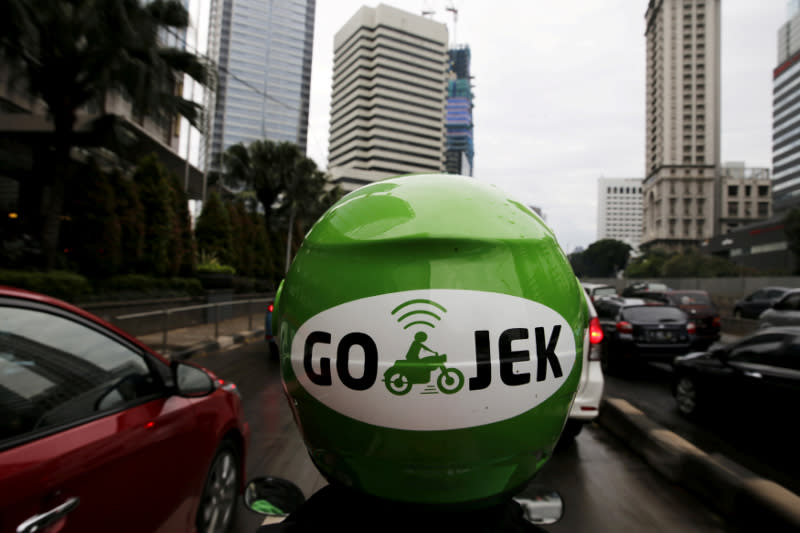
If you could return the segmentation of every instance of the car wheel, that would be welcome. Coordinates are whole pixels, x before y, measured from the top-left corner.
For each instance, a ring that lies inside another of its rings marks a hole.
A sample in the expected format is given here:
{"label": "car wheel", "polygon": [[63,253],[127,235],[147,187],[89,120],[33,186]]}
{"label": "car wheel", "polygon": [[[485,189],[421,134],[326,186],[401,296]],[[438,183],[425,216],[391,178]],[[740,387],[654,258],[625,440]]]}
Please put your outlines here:
{"label": "car wheel", "polygon": [[603,344],[601,355],[601,368],[604,374],[611,375],[618,373],[618,368],[619,364],[616,356],[610,352],[607,345]]}
{"label": "car wheel", "polygon": [[698,389],[695,380],[687,376],[681,376],[675,386],[674,394],[679,412],[683,415],[689,417],[693,417],[697,415],[699,406],[698,399]]}
{"label": "car wheel", "polygon": [[277,345],[274,341],[268,341],[268,346],[270,358],[276,361],[278,361],[280,357],[279,356],[279,351]]}
{"label": "car wheel", "polygon": [[228,441],[224,441],[217,450],[208,472],[198,509],[196,521],[198,533],[226,533],[230,530],[234,520],[237,506],[239,491],[239,475],[240,471],[239,458],[234,446]]}
{"label": "car wheel", "polygon": [[562,433],[562,438],[573,440],[579,435],[585,425],[583,421],[569,419],[566,424],[564,429]]}

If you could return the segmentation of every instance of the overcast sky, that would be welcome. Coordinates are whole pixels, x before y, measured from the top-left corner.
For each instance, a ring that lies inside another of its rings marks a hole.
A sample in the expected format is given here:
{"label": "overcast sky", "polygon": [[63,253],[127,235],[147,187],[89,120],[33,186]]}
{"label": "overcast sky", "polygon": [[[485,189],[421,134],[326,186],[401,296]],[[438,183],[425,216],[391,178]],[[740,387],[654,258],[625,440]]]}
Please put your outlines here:
{"label": "overcast sky", "polygon": [[[567,254],[577,246],[586,247],[596,240],[597,179],[601,177],[644,177],[645,67],[644,15],[648,0],[572,0],[563,3],[550,0],[455,0],[387,0],[382,2],[420,15],[422,10],[435,10],[434,20],[447,24],[457,43],[470,45],[474,80],[475,178],[481,181],[494,183],[527,204],[540,206]],[[750,167],[771,167],[771,109],[772,71],[777,61],[777,30],[787,19],[786,0],[722,0],[722,108],[721,127],[722,161],[744,161]],[[334,34],[363,5],[375,6],[380,2],[359,0],[317,0],[314,45],[308,147],[307,152],[323,170],[327,167],[327,148]],[[453,4],[459,12],[454,31],[453,16],[444,8]]]}

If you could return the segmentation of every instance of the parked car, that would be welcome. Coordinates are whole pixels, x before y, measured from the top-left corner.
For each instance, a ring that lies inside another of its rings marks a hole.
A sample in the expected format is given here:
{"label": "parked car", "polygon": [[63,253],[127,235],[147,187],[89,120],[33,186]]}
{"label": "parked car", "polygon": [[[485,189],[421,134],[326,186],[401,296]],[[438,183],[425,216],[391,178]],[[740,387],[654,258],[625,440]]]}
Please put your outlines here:
{"label": "parked car", "polygon": [[707,292],[703,290],[676,290],[658,291],[652,290],[636,294],[643,298],[656,300],[676,306],[687,312],[695,325],[696,331],[692,348],[703,350],[721,338],[721,316],[716,306]]}
{"label": "parked car", "polygon": [[607,297],[596,300],[595,306],[603,332],[601,363],[604,373],[611,374],[630,368],[637,363],[651,361],[672,362],[675,356],[684,354],[689,351],[695,335],[695,325],[686,312],[676,306],[652,300],[637,298]]}
{"label": "parked car", "polygon": [[800,326],[800,289],[792,289],[781,297],[772,307],[765,310],[759,315],[759,328],[766,328],[774,326]]}
{"label": "parked car", "polygon": [[623,289],[621,295],[624,297],[636,297],[646,292],[656,291],[661,292],[671,290],[666,284],[658,282],[634,282]]}
{"label": "parked car", "polygon": [[757,290],[741,300],[735,301],[733,313],[735,317],[757,319],[764,310],[771,307],[784,295],[792,289],[788,287],[767,287]]}
{"label": "parked car", "polygon": [[739,424],[748,424],[744,416],[755,417],[762,421],[771,416],[779,417],[785,423],[785,408],[797,405],[800,400],[800,327],[781,327],[759,330],[731,345],[708,352],[699,352],[675,358],[673,392],[679,412],[685,416],[734,414]]}
{"label": "parked car", "polygon": [[601,347],[603,339],[603,332],[595,309],[587,293],[586,297],[589,311],[589,321],[585,334],[583,354],[583,366],[580,381],[575,399],[572,406],[568,420],[562,433],[561,440],[565,443],[575,438],[587,423],[591,423],[599,414],[599,408],[603,393],[604,379],[601,367]]}
{"label": "parked car", "polygon": [[79,308],[41,294],[0,286],[0,495],[1,531],[50,531],[45,524],[55,525],[61,533],[95,531],[225,532],[231,525],[240,492],[244,489],[244,468],[250,431],[235,384],[218,379],[212,372],[187,362],[169,361],[116,327]]}
{"label": "parked car", "polygon": [[615,287],[607,284],[592,283],[586,282],[582,282],[581,284],[584,290],[593,303],[598,297],[613,296],[617,296],[617,291]]}

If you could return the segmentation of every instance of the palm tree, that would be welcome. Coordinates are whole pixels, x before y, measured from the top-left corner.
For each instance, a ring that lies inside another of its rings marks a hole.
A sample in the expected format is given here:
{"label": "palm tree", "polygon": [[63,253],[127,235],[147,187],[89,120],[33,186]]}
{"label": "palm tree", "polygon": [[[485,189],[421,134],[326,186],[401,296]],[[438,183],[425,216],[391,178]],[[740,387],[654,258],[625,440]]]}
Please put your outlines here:
{"label": "palm tree", "polygon": [[330,190],[324,174],[317,167],[314,161],[303,154],[297,145],[287,142],[276,142],[265,139],[252,142],[247,148],[241,143],[228,148],[223,156],[224,169],[223,180],[230,186],[242,189],[253,190],[266,213],[266,222],[273,231],[279,229],[287,234],[286,265],[288,270],[292,250],[296,248],[293,235],[298,234],[302,236],[314,221],[341,196],[338,188]]}
{"label": "palm tree", "polygon": [[0,51],[10,72],[9,79],[18,80],[21,89],[44,102],[54,126],[50,158],[51,168],[40,177],[43,219],[40,224],[41,240],[48,270],[54,266],[63,201],[65,177],[70,161],[70,149],[78,143],[74,130],[77,111],[93,103],[104,116],[105,96],[114,90],[132,102],[134,112],[163,120],[180,114],[196,125],[201,107],[175,94],[175,76],[185,72],[200,83],[206,83],[208,68],[197,56],[179,49],[162,46],[160,32],[180,30],[188,27],[188,14],[178,0],[157,0],[147,3],[137,0],[4,0],[0,15],[10,17],[0,23],[3,34]]}

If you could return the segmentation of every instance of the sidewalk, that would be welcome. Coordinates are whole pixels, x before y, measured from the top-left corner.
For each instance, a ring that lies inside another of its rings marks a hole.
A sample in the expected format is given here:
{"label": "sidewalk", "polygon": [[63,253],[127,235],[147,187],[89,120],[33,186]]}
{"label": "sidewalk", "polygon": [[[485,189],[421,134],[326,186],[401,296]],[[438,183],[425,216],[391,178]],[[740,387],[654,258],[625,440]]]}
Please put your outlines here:
{"label": "sidewalk", "polygon": [[[780,531],[800,531],[800,496],[771,481],[761,478],[722,458],[711,456],[676,434],[659,426],[638,409],[626,401],[618,398],[603,398],[597,423],[624,442],[650,466],[671,481],[682,486],[725,517],[749,530]],[[264,341],[264,316],[252,317],[242,317],[221,321],[215,334],[215,324],[201,324],[196,326],[171,330],[167,333],[167,345],[163,347],[163,333],[148,334],[137,338],[169,358],[183,360],[199,354],[215,352],[237,344]],[[740,335],[723,333],[720,343],[727,344],[740,339]]]}
{"label": "sidewalk", "polygon": [[247,343],[264,339],[264,314],[257,314],[251,318],[244,316],[220,321],[218,325],[211,323],[170,330],[167,333],[167,341],[165,346],[163,332],[141,335],[136,337],[142,342],[149,346],[168,358],[173,359],[183,360],[199,354],[215,352],[237,344]]}

